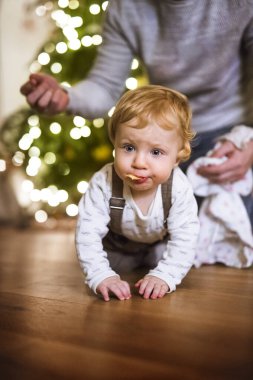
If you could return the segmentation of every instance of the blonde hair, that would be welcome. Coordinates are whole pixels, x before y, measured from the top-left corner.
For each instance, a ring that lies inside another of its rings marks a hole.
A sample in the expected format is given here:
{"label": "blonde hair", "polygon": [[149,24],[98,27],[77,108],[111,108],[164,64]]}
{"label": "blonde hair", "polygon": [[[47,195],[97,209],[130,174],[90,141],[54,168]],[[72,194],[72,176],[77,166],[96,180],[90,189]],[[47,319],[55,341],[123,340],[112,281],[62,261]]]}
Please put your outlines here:
{"label": "blonde hair", "polygon": [[125,124],[137,128],[143,128],[150,122],[154,122],[163,129],[171,129],[176,128],[180,135],[182,142],[181,149],[178,154],[178,161],[184,161],[189,158],[191,151],[191,147],[190,143],[195,135],[191,128],[191,121],[192,113],[186,96],[177,91],[162,86],[154,85],[147,85],[134,90],[127,91],[121,98],[116,105],[114,112],[109,122],[109,136],[113,144],[114,143],[118,125]]}

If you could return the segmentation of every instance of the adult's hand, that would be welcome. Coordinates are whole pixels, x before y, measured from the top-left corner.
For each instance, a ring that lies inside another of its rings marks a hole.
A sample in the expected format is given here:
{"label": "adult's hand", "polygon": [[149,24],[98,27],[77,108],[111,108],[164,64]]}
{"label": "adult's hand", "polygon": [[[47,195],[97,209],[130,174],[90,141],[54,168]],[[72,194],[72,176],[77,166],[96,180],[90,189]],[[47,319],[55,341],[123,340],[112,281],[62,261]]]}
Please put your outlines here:
{"label": "adult's hand", "polygon": [[21,87],[20,92],[25,96],[27,101],[31,107],[35,109],[39,112],[44,113],[50,115],[54,115],[66,111],[67,106],[69,101],[68,93],[64,90],[54,78],[48,75],[44,74],[40,74],[31,74],[28,81]]}
{"label": "adult's hand", "polygon": [[215,165],[203,166],[198,169],[198,173],[203,176],[208,178],[212,182],[222,184],[230,182],[234,182],[243,178],[249,168],[251,168],[253,164],[253,139],[247,143],[243,150],[238,149],[231,141],[223,141],[219,147],[213,153],[210,157],[215,157],[220,158],[226,156],[227,160],[223,164],[219,165]]}

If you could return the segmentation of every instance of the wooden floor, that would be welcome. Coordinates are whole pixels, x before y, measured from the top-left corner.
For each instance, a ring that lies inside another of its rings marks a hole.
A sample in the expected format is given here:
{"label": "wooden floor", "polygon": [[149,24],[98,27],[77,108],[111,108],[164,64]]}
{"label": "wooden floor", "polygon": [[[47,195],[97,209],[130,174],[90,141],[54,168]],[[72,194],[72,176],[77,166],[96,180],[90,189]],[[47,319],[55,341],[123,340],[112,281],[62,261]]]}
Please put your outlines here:
{"label": "wooden floor", "polygon": [[[84,285],[81,271],[75,255],[74,242],[74,231],[49,231],[32,229],[18,230],[0,228],[0,380],[25,379],[39,379],[126,380],[130,379],[141,380],[199,380],[240,380],[253,379],[253,269],[241,270],[232,269],[221,266],[211,266],[192,270],[177,291],[160,300],[144,300],[136,294],[129,301],[119,301],[114,299],[107,303],[90,293]],[[133,284],[140,274],[134,273],[126,278]]]}

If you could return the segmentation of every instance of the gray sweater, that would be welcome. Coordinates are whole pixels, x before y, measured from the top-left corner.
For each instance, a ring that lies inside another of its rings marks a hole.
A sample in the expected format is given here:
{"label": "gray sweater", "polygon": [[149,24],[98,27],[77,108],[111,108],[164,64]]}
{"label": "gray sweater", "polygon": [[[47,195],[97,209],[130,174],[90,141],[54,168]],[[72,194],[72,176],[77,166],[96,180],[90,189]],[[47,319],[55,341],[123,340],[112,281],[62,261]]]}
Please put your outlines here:
{"label": "gray sweater", "polygon": [[137,57],[144,63],[151,83],[164,85],[179,90],[187,95],[193,110],[193,128],[198,132],[218,129],[225,126],[244,124],[253,126],[253,0],[117,0],[110,0],[105,19],[103,37],[103,41],[95,64],[87,78],[69,90],[70,98],[69,109],[74,113],[79,113],[90,119],[103,116],[116,102],[124,90],[133,57]]}

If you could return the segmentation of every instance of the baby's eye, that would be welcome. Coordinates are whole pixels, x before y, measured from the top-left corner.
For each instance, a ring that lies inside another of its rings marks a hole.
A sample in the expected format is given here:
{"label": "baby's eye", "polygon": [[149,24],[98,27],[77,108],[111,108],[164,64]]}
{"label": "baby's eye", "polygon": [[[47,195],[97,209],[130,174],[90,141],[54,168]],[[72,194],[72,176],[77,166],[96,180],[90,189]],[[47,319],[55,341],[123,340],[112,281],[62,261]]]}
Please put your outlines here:
{"label": "baby's eye", "polygon": [[158,149],[153,149],[151,152],[152,155],[157,156],[161,155],[163,153]]}
{"label": "baby's eye", "polygon": [[135,149],[133,145],[127,144],[123,146],[123,149],[127,152],[131,152],[135,150],[133,149]]}

